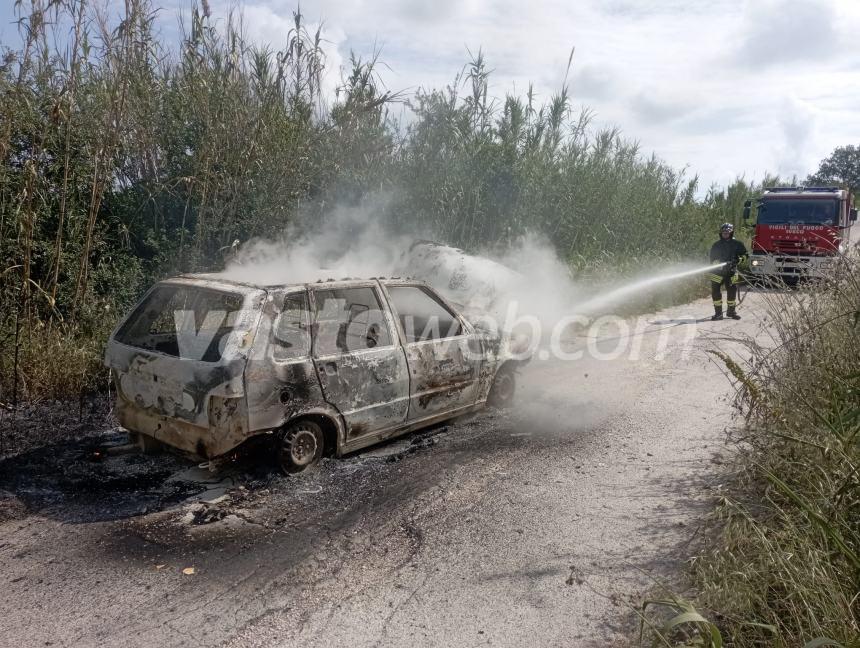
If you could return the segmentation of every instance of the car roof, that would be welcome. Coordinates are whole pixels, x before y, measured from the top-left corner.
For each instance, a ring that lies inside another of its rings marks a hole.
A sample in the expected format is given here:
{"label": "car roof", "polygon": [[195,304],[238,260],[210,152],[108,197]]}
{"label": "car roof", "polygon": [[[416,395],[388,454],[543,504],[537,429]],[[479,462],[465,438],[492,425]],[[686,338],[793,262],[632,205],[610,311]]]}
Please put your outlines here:
{"label": "car roof", "polygon": [[212,287],[219,285],[265,290],[305,287],[309,288],[322,286],[334,288],[347,287],[357,285],[369,285],[379,281],[388,285],[428,285],[425,281],[414,279],[395,277],[390,278],[384,277],[325,279],[320,279],[310,282],[275,283],[242,281],[230,278],[226,273],[192,273],[170,278],[164,281]]}

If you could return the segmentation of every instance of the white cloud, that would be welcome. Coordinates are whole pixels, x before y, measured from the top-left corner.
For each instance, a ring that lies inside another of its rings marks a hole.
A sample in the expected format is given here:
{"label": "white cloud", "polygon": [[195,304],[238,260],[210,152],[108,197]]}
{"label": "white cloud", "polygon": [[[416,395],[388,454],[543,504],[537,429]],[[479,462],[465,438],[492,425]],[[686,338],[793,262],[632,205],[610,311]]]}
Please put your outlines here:
{"label": "white cloud", "polygon": [[662,124],[676,121],[692,112],[696,108],[691,99],[680,92],[674,92],[666,96],[662,96],[652,91],[642,90],[632,97],[629,104],[632,112],[637,116],[640,122],[646,125]]}
{"label": "white cloud", "polygon": [[607,66],[601,67],[593,65],[574,66],[571,82],[571,91],[576,99],[589,99],[606,100],[611,99],[613,95],[619,94],[622,90],[618,83],[619,74],[617,70],[612,70]]}
{"label": "white cloud", "polygon": [[831,0],[761,0],[750,4],[745,19],[746,24],[736,56],[739,63],[751,67],[813,64],[833,56],[839,51],[842,39],[838,29],[836,6]]}

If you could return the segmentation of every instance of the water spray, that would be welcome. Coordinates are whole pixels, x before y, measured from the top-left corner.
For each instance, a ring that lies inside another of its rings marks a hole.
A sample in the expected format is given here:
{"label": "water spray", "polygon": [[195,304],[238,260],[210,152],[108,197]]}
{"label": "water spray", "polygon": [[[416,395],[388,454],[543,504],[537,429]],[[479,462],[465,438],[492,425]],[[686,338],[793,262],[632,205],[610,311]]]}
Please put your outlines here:
{"label": "water spray", "polygon": [[725,262],[669,274],[652,277],[623,286],[602,295],[596,296],[579,305],[576,310],[581,313],[589,313],[605,308],[623,298],[658,285],[690,276],[716,270],[725,266]]}

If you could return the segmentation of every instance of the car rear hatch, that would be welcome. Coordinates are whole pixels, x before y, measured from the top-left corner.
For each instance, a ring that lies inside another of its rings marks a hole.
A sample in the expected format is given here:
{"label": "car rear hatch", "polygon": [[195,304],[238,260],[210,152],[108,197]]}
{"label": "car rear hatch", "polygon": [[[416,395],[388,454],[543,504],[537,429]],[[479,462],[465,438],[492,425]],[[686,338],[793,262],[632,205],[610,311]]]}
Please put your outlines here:
{"label": "car rear hatch", "polygon": [[196,278],[181,278],[162,282],[153,287],[111,336],[106,353],[106,364],[114,373],[117,392],[117,415],[122,425],[132,431],[148,435],[177,448],[209,458],[224,454],[247,438],[248,420],[243,375],[259,320],[265,291],[240,285]]}

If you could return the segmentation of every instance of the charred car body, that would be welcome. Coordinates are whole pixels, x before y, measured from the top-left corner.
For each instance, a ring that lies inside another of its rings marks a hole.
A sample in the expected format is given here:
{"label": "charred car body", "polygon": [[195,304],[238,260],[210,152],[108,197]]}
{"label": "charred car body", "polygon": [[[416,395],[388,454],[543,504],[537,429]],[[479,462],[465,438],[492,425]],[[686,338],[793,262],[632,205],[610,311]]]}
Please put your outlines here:
{"label": "charred car body", "polygon": [[490,402],[506,404],[513,396],[515,370],[519,362],[506,336],[477,329],[424,282],[396,280],[345,280],[296,285],[262,286],[226,280],[218,275],[190,275],[157,283],[110,336],[105,363],[112,370],[117,393],[116,413],[121,424],[142,441],[154,440],[213,461],[228,454],[248,439],[274,434],[279,463],[287,472],[297,472],[317,462],[325,451],[339,456],[412,430],[480,409]]}

